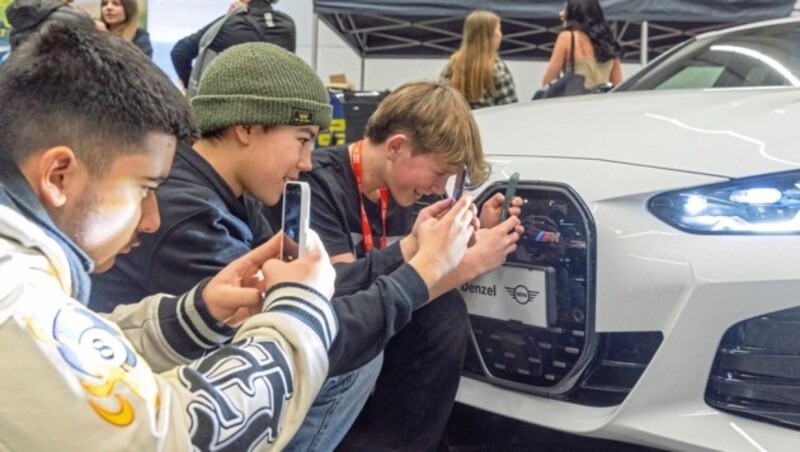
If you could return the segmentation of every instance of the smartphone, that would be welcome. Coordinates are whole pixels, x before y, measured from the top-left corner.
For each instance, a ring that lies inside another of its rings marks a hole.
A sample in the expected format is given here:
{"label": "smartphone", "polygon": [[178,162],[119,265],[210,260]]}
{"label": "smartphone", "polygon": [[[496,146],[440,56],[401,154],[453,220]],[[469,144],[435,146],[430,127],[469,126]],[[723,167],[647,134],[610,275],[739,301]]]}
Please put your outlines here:
{"label": "smartphone", "polygon": [[466,166],[462,166],[460,171],[457,173],[453,190],[451,198],[451,206],[455,205],[456,202],[460,199],[463,194],[466,176]]}
{"label": "smartphone", "polygon": [[516,192],[519,179],[519,173],[514,173],[510,176],[505,193],[504,198],[504,202],[501,210],[500,217],[500,222],[501,222],[507,219],[512,200],[516,196]]}
{"label": "smartphone", "polygon": [[310,188],[306,182],[296,181],[288,181],[284,184],[282,222],[283,240],[281,244],[281,260],[288,262],[292,261],[305,254],[306,250],[306,238],[308,234],[310,205]]}

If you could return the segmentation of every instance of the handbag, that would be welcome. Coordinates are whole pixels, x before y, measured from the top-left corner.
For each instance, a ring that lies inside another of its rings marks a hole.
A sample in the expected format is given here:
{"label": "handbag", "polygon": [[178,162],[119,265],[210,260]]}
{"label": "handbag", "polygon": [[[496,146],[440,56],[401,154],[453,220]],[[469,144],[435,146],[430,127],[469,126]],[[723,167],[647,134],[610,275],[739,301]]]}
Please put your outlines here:
{"label": "handbag", "polygon": [[571,31],[571,44],[568,63],[564,74],[559,78],[551,83],[546,87],[535,92],[532,100],[578,95],[586,94],[587,92],[584,86],[585,80],[585,76],[574,73],[574,54],[575,42],[574,31]]}

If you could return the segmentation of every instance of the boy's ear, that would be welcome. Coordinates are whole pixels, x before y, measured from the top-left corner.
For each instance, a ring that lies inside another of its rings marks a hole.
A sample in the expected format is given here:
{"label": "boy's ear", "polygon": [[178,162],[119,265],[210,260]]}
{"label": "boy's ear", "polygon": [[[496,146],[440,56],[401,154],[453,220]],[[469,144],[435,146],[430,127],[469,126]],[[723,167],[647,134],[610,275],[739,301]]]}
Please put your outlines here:
{"label": "boy's ear", "polygon": [[249,146],[252,142],[253,138],[252,133],[253,126],[248,126],[237,125],[232,127],[234,135],[239,143],[243,146]]}
{"label": "boy's ear", "polygon": [[402,153],[407,147],[410,153],[410,141],[407,135],[403,133],[395,133],[397,134],[390,135],[385,142],[387,149],[387,156],[390,161],[396,160]]}
{"label": "boy's ear", "polygon": [[63,146],[58,146],[44,151],[36,164],[36,171],[31,182],[43,205],[47,208],[59,208],[65,205],[68,199],[68,189],[71,185],[81,179],[81,174],[86,171],[71,148]]}

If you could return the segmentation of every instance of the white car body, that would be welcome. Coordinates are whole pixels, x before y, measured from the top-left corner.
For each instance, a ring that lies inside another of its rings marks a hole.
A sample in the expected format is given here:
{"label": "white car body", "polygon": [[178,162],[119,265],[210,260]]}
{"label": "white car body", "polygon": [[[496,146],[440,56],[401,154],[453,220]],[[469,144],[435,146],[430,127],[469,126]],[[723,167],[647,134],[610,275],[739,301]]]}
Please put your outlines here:
{"label": "white car body", "polygon": [[[736,323],[768,313],[800,306],[800,267],[797,256],[800,245],[799,235],[707,235],[684,232],[660,220],[647,209],[651,197],[674,190],[723,182],[731,179],[800,169],[800,89],[786,88],[740,89],[616,93],[536,102],[476,111],[484,147],[494,168],[489,180],[472,193],[477,197],[501,190],[511,173],[520,173],[520,186],[554,183],[567,185],[585,205],[595,228],[594,320],[588,328],[595,333],[658,332],[664,337],[640,377],[621,403],[611,406],[591,406],[515,389],[472,376],[463,376],[457,399],[462,403],[522,421],[567,432],[677,450],[796,450],[800,441],[800,431],[714,409],[704,399],[710,371],[724,333]],[[503,308],[513,320],[519,309],[509,298],[492,301],[469,290],[462,290],[470,310],[503,320]],[[487,310],[487,302],[501,303]],[[535,326],[536,321],[517,320]]]}

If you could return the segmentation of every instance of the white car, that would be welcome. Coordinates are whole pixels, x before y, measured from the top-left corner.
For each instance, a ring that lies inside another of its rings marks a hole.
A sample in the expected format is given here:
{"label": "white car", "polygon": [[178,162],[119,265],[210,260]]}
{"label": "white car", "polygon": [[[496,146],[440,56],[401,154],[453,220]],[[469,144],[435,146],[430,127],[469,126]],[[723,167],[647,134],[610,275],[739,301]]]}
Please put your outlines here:
{"label": "white car", "polygon": [[800,443],[800,211],[800,89],[781,87],[612,93],[529,103],[475,111],[485,148],[494,167],[490,180],[473,191],[478,203],[504,189],[513,172],[521,175],[517,194],[526,201],[521,218],[527,230],[516,253],[500,269],[461,287],[470,311],[473,337],[457,399],[462,403],[522,421],[568,432],[676,450],[797,450]]}
{"label": "white car", "polygon": [[794,17],[748,24],[703,34],[674,47],[618,86],[615,91],[724,88],[764,86],[800,86],[800,18]]}

